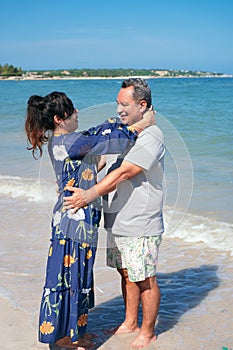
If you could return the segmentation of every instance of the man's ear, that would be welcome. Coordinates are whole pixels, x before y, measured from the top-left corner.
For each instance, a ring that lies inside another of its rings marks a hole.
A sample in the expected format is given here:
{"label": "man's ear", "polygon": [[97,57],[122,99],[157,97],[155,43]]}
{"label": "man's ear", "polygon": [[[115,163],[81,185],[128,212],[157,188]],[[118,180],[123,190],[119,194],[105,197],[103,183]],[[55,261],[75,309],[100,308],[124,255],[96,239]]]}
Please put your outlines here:
{"label": "man's ear", "polygon": [[147,102],[145,100],[141,100],[139,104],[140,108],[143,114],[146,110],[147,108]]}

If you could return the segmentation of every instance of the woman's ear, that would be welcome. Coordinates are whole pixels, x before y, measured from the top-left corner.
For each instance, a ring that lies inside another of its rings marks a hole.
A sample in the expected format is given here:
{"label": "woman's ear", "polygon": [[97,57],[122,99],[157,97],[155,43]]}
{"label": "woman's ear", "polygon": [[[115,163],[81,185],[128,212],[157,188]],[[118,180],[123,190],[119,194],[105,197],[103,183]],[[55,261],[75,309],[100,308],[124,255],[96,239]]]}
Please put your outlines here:
{"label": "woman's ear", "polygon": [[64,122],[63,121],[58,115],[54,115],[54,122],[56,125],[60,125]]}

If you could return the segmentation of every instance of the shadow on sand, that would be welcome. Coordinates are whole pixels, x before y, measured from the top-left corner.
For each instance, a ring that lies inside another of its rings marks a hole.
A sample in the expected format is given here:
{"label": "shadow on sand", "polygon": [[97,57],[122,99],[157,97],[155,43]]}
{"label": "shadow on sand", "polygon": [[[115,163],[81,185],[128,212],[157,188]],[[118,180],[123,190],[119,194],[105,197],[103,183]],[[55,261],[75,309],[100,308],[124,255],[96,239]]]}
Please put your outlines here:
{"label": "shadow on sand", "polygon": [[[157,277],[161,292],[161,302],[156,327],[156,334],[158,335],[170,330],[178,323],[182,315],[199,305],[207,296],[209,292],[213,290],[219,286],[220,281],[217,275],[217,271],[218,267],[215,265],[203,265],[198,268],[189,268],[170,273],[158,273]],[[122,296],[120,296],[96,306],[89,314],[88,333],[98,334],[98,338],[96,338],[96,345],[93,350],[97,349],[107,341],[112,335],[107,335],[103,333],[104,330],[118,326],[124,319],[124,308]],[[139,318],[139,325],[142,320],[142,314],[140,309]]]}

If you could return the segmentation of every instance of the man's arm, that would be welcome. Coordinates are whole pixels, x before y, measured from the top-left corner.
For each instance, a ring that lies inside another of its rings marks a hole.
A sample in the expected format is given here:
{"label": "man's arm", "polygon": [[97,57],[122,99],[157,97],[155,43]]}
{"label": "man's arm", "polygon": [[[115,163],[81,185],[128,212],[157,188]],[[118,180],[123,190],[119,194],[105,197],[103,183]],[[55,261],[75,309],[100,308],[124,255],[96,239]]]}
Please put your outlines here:
{"label": "man's arm", "polygon": [[67,185],[67,190],[74,192],[72,196],[64,198],[64,209],[73,209],[73,212],[76,212],[79,208],[83,207],[94,200],[99,197],[115,190],[118,184],[123,181],[129,179],[133,177],[142,171],[143,171],[143,168],[129,162],[123,161],[120,167],[116,169],[103,178],[100,182],[86,191],[79,188],[75,188]]}

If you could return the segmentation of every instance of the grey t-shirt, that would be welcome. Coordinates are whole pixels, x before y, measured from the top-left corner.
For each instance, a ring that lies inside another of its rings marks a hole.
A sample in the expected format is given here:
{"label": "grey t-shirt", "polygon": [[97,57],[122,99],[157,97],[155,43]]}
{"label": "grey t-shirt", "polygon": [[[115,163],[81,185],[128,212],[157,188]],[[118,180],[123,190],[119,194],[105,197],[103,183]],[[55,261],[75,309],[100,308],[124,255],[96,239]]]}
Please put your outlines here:
{"label": "grey t-shirt", "polygon": [[129,180],[124,181],[119,184],[114,194],[108,194],[108,200],[103,200],[105,223],[105,229],[113,234],[127,236],[151,236],[160,235],[164,230],[162,209],[163,203],[163,193],[162,184],[164,156],[165,152],[164,139],[162,132],[157,126],[150,126],[143,131],[139,136],[135,144],[124,158],[125,161],[132,163],[141,167],[144,170]]}

